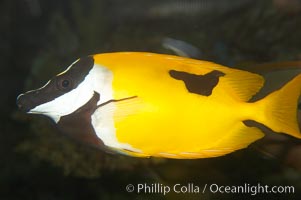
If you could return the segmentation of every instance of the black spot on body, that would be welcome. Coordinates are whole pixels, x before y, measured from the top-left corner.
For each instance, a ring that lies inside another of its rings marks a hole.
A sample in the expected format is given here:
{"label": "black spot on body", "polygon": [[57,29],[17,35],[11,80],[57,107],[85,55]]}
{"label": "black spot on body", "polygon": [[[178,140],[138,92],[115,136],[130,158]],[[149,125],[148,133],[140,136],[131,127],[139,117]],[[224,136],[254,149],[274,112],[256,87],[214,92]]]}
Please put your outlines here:
{"label": "black spot on body", "polygon": [[49,82],[49,83],[42,88],[36,90],[30,91],[19,96],[17,100],[17,104],[20,109],[26,112],[34,108],[39,105],[49,102],[62,95],[78,87],[88,74],[94,65],[94,60],[92,56],[88,56],[80,59],[70,67],[68,71],[60,75],[53,77]]}
{"label": "black spot on body", "polygon": [[212,71],[204,75],[198,75],[185,72],[182,71],[170,70],[169,73],[172,78],[183,81],[187,89],[190,93],[193,93],[205,96],[209,96],[211,95],[213,90],[218,83],[219,81],[219,77],[226,75],[224,73],[217,70]]}

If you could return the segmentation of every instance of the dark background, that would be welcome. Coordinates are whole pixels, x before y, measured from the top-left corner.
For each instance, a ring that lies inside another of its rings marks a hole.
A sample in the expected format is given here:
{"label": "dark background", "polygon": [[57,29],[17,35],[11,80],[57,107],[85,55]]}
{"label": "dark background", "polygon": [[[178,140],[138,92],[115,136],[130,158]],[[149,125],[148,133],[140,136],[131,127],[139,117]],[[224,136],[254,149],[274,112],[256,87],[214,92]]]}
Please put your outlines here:
{"label": "dark background", "polygon": [[43,0],[0,0],[0,7],[0,86],[1,90],[0,113],[0,199],[14,200],[23,199],[63,200],[72,199],[232,199],[239,198],[265,199],[266,195],[213,194],[209,193],[192,195],[188,194],[182,195],[170,194],[166,196],[158,194],[146,194],[126,193],[125,186],[130,183],[159,183],[167,185],[178,183],[186,184],[190,182],[200,186],[213,183],[224,185],[262,184],[275,185],[295,185],[295,194],[287,194],[267,195],[273,199],[300,199],[301,192],[300,153],[290,155],[291,146],[285,146],[283,156],[267,157],[252,147],[220,158],[191,160],[139,159],[116,155],[109,155],[81,144],[58,133],[50,120],[40,116],[30,116],[18,111],[15,104],[16,97],[21,93],[41,86],[54,75],[58,73],[79,57],[91,54],[116,51],[145,51],[174,54],[162,46],[162,41],[168,37],[184,41],[193,45],[200,50],[200,58],[233,67],[250,66],[258,63],[297,60],[301,60],[301,2],[297,0],[167,0],[160,1],[148,0]]}

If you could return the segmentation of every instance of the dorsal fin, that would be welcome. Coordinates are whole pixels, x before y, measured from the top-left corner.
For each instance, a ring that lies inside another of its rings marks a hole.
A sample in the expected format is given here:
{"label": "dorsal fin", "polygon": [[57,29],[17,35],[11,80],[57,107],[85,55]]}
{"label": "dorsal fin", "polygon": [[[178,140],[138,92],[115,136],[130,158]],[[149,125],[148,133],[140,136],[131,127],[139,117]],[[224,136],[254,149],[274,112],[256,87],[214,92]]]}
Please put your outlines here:
{"label": "dorsal fin", "polygon": [[221,90],[225,90],[233,96],[237,98],[237,99],[245,102],[250,100],[263,86],[264,82],[264,78],[261,76],[257,74],[246,71],[221,67],[219,68],[218,66],[217,70],[221,71],[226,74],[224,75],[226,76],[220,77],[220,83],[222,86]]}
{"label": "dorsal fin", "polygon": [[219,78],[219,82],[214,90],[215,90],[215,94],[225,95],[225,91],[230,94],[237,99],[245,102],[249,100],[262,88],[264,83],[264,79],[261,75],[246,71],[227,67],[212,62],[187,59],[183,59],[177,62],[184,63],[190,66],[194,66],[198,68],[202,68],[202,71],[209,71],[205,73],[213,71],[218,71],[226,74],[220,77]]}

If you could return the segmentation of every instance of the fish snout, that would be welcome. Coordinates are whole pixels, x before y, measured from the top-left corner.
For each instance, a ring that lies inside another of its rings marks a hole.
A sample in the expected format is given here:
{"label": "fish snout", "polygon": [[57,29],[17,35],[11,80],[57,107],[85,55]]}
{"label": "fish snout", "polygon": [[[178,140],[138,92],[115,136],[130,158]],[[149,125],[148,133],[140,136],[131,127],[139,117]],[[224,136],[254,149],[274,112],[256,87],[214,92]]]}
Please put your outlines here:
{"label": "fish snout", "polygon": [[30,111],[29,110],[26,105],[26,98],[24,94],[20,94],[17,98],[17,99],[16,103],[19,109],[20,110],[26,112]]}
{"label": "fish snout", "polygon": [[24,112],[28,112],[33,108],[32,104],[33,106],[33,101],[29,97],[27,93],[23,93],[25,94],[20,94],[17,98],[16,103],[19,109]]}

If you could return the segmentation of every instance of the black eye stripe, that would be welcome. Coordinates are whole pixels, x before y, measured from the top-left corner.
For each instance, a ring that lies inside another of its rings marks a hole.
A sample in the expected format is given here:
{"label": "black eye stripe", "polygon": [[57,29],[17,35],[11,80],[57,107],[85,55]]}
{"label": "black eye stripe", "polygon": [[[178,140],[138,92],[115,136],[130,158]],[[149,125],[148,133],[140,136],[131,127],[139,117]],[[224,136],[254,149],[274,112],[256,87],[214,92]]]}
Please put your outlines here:
{"label": "black eye stripe", "polygon": [[92,56],[88,56],[80,59],[75,63],[72,66],[68,71],[61,75],[59,76],[67,77],[67,79],[72,80],[73,84],[73,88],[76,88],[85,78],[93,67],[94,63],[94,60]]}
{"label": "black eye stripe", "polygon": [[[86,76],[87,76],[94,65],[94,60],[92,56],[88,56],[80,59],[70,67],[68,71],[51,79],[47,85],[40,89],[34,90],[26,93],[22,95],[22,101],[24,105],[22,105],[26,110],[30,110],[42,104],[49,102],[70,91],[77,88],[84,80]],[[63,81],[68,80],[68,83]]]}

